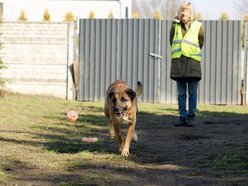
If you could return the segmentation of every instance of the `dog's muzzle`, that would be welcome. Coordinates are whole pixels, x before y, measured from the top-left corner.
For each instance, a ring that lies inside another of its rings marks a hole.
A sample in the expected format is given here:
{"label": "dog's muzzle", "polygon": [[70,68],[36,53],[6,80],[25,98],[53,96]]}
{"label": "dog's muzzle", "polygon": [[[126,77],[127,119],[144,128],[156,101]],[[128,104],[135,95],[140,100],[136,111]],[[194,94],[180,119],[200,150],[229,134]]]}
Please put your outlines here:
{"label": "dog's muzzle", "polygon": [[114,112],[117,118],[119,118],[123,117],[124,113],[124,109],[116,107],[114,110]]}
{"label": "dog's muzzle", "polygon": [[127,111],[127,107],[124,107],[124,108],[120,106],[116,106],[115,108],[114,106],[114,111],[115,115],[117,118],[121,118],[124,117]]}

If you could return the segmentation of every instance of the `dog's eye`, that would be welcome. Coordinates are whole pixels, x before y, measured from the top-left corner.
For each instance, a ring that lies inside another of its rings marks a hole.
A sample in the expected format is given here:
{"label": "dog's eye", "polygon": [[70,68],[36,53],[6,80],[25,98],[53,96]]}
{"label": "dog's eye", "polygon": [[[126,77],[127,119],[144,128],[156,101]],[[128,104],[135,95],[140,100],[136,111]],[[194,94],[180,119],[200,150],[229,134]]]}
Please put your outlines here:
{"label": "dog's eye", "polygon": [[117,103],[116,102],[116,98],[113,98],[112,101],[113,104]]}
{"label": "dog's eye", "polygon": [[125,98],[121,98],[121,102],[126,102],[127,100]]}

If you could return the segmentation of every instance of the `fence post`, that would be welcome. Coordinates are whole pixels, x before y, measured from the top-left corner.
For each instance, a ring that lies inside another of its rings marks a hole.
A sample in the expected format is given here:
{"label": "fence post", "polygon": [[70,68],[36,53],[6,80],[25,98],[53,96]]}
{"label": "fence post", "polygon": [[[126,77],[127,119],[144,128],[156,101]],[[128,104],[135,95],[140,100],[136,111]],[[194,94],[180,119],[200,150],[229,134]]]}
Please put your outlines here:
{"label": "fence post", "polygon": [[[160,69],[161,63],[161,62],[160,58],[157,58],[158,65],[158,69],[156,70],[158,70],[157,79],[157,102],[160,103],[160,94],[161,96],[160,92],[161,90],[160,86],[161,88],[160,84],[161,80],[160,82],[160,73],[161,67]],[[158,46],[157,50],[160,55],[161,43],[161,19],[159,19],[158,24],[158,37],[157,41],[158,43],[157,47]]]}
{"label": "fence post", "polygon": [[154,101],[157,101],[155,102],[160,103],[161,89],[161,59],[164,57],[162,56],[161,55],[161,41],[162,25],[161,27],[162,22],[160,18],[158,21],[158,30],[156,36],[156,38],[155,53],[150,53],[148,54],[152,57],[154,57],[155,67],[157,66],[157,73],[156,80],[157,82],[155,84],[157,83],[156,92],[156,96]]}
{"label": "fence post", "polygon": [[246,105],[248,104],[248,93],[247,95],[248,89],[248,67],[247,63],[248,51],[248,23],[245,23],[245,43],[243,44],[245,44],[244,48],[245,46],[244,55],[244,62],[243,67],[244,65],[243,71],[244,69],[243,84],[243,104]]}

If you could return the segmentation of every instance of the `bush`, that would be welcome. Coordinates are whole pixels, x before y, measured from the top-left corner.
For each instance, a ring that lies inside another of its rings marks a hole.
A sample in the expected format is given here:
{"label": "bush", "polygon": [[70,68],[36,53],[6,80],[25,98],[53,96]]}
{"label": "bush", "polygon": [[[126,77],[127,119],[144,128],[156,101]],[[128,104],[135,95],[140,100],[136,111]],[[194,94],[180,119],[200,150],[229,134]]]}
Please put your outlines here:
{"label": "bush", "polygon": [[46,8],[43,15],[43,21],[50,21],[51,19],[51,17],[48,9]]}
{"label": "bush", "polygon": [[72,12],[67,12],[64,18],[64,21],[73,22],[75,18],[75,17]]}
{"label": "bush", "polygon": [[90,11],[89,15],[89,19],[95,19],[95,15],[94,11]]}
{"label": "bush", "polygon": [[114,15],[112,11],[113,10],[111,10],[108,15],[108,19],[114,19]]}
{"label": "bush", "polygon": [[20,14],[18,18],[18,21],[27,21],[27,18],[25,14],[24,10],[21,10]]}

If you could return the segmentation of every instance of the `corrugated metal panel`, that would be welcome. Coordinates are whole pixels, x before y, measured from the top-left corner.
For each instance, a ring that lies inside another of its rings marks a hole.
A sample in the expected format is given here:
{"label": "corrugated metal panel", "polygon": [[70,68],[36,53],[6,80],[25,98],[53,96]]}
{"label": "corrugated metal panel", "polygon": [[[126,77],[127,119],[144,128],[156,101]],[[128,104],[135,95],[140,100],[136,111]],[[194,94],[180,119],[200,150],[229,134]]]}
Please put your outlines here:
{"label": "corrugated metal panel", "polygon": [[156,53],[155,49],[156,45],[156,36],[159,28],[157,27],[158,21],[152,20],[130,20],[126,19],[114,20],[88,20],[84,19],[80,21],[80,43],[79,56],[80,60],[79,71],[79,100],[90,101],[95,101],[104,98],[104,94],[107,87],[109,85],[116,79],[121,79],[125,81],[135,89],[137,85],[137,80],[142,81],[144,88],[144,92],[141,99],[146,102],[151,102],[155,99],[156,89],[154,82],[155,81],[156,65],[153,58],[149,56],[150,51]]}
{"label": "corrugated metal panel", "polygon": [[240,103],[240,99],[239,92],[241,84],[241,21],[204,21],[205,39],[205,44],[203,50],[203,58],[202,65],[203,77],[200,83],[199,94],[199,102],[207,104],[236,104]]}
{"label": "corrugated metal panel", "polygon": [[176,83],[170,79],[170,74],[171,58],[171,54],[170,56],[171,51],[169,37],[171,25],[172,24],[171,21],[162,20],[162,28],[161,43],[162,47],[161,48],[161,52],[163,57],[161,65],[161,99],[160,99],[162,103],[176,103],[177,101],[177,94]]}
{"label": "corrugated metal panel", "polygon": [[[142,82],[144,87],[144,91],[141,100],[145,102],[176,103],[177,99],[176,83],[169,78],[171,60],[170,55],[169,33],[171,25],[171,21],[163,20],[162,21],[149,19],[133,20],[128,19],[110,20],[90,20],[82,19],[80,22],[80,61],[79,70],[80,74],[79,93],[79,100],[90,101],[103,100],[107,86],[117,79],[121,79],[128,82],[135,90],[138,79]],[[241,66],[241,21],[203,21],[205,33],[205,44],[203,50],[203,56],[202,67],[203,77],[200,83],[198,99],[200,103],[211,104],[236,104],[240,103],[240,97],[239,93],[241,82],[240,74]],[[150,54],[163,55],[162,59],[153,56]]]}

